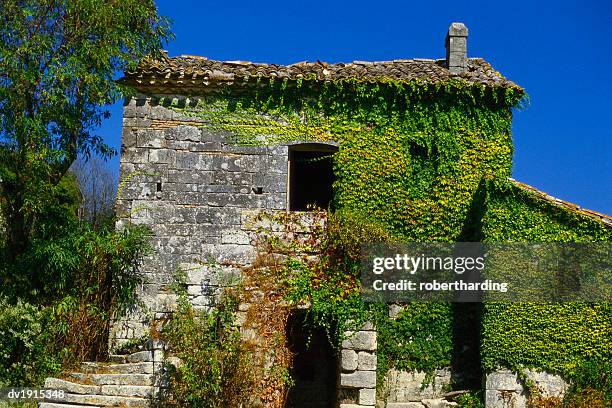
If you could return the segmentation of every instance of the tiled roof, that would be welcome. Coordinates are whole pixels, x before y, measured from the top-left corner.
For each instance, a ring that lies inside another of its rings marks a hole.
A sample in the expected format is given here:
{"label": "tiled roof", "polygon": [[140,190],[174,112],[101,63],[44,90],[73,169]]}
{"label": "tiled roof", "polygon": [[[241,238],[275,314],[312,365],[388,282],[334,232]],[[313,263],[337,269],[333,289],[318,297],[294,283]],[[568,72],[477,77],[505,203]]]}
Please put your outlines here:
{"label": "tiled roof", "polygon": [[221,84],[227,85],[259,78],[274,78],[294,80],[300,79],[339,80],[354,78],[373,82],[388,80],[410,81],[419,80],[432,83],[438,83],[453,78],[460,78],[472,83],[496,87],[513,87],[520,88],[493,69],[490,64],[480,58],[468,58],[467,69],[460,74],[454,75],[445,67],[445,60],[421,59],[398,60],[373,62],[357,61],[350,63],[301,62],[289,65],[264,64],[241,61],[215,61],[202,57],[184,56],[170,58],[166,56],[160,59],[143,61],[133,72],[127,72],[122,81],[139,89],[163,89],[208,87]]}
{"label": "tiled roof", "polygon": [[515,185],[536,195],[538,198],[543,199],[555,205],[559,206],[576,213],[587,216],[601,222],[610,227],[612,227],[612,217],[608,215],[594,211],[582,208],[575,204],[561,200],[535,188],[535,187],[519,182],[513,179],[510,179]]}

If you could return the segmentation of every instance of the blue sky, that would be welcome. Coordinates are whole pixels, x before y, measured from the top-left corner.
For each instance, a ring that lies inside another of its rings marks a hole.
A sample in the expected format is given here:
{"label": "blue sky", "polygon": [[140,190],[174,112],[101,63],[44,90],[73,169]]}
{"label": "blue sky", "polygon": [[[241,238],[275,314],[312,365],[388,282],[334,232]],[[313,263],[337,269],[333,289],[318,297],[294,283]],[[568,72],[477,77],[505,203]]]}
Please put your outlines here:
{"label": "blue sky", "polygon": [[[222,60],[244,60],[285,64],[301,61],[349,62],[355,60],[385,60],[401,58],[444,58],[444,36],[451,21],[463,21],[469,29],[468,56],[483,57],[505,76],[525,88],[531,98],[531,105],[516,114],[513,127],[515,146],[514,177],[558,197],[601,212],[612,214],[612,57],[612,7],[607,0],[583,1],[536,1],[490,2],[475,4],[453,1],[420,2],[398,1],[327,1],[293,2],[287,1],[245,2],[157,0],[160,13],[173,19],[176,39],[166,47],[171,55],[189,54]],[[121,129],[121,105],[117,104],[111,108],[112,117],[99,129],[107,142],[119,150]],[[109,164],[117,169],[118,159]]]}

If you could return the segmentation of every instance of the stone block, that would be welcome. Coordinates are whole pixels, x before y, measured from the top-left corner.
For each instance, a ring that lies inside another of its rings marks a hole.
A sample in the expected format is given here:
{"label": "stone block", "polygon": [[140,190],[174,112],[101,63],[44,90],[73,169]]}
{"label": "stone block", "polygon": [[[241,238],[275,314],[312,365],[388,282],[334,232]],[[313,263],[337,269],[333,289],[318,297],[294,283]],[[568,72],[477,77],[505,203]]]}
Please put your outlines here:
{"label": "stone block", "polygon": [[448,369],[437,370],[434,383],[423,387],[423,382],[427,375],[423,372],[410,372],[392,369],[387,372],[384,381],[384,386],[388,393],[387,402],[401,402],[420,401],[423,399],[433,399],[442,397],[446,391],[450,387],[451,379],[451,373]]}
{"label": "stone block", "polygon": [[261,173],[255,173],[253,180],[253,185],[258,187],[262,187],[264,193],[272,193],[287,192],[287,178],[286,174],[273,173],[267,173],[263,172]]}
{"label": "stone block", "polygon": [[195,209],[194,210],[195,219],[197,224],[211,224],[214,226],[236,226],[240,225],[241,215],[240,217],[241,210],[237,208],[209,208],[204,207]]}
{"label": "stone block", "polygon": [[421,401],[423,405],[427,408],[449,408],[456,407],[459,405],[455,402],[451,402],[446,400],[442,398],[439,398],[435,399],[424,399]]}
{"label": "stone block", "polygon": [[270,155],[283,156],[287,156],[288,154],[288,146],[282,145],[275,145],[277,146],[272,146],[268,147],[268,151]]}
{"label": "stone block", "polygon": [[151,119],[160,120],[172,120],[173,116],[173,111],[169,109],[162,106],[156,105],[158,106],[151,106],[150,109],[149,116]]}
{"label": "stone block", "polygon": [[372,371],[357,371],[353,373],[340,373],[340,386],[348,388],[376,388],[376,373]]}
{"label": "stone block", "polygon": [[286,199],[286,193],[277,192],[279,193],[265,194],[264,199],[261,204],[261,208],[265,208],[269,210],[285,210],[287,205]]}
{"label": "stone block", "polygon": [[198,152],[220,152],[224,151],[222,144],[219,142],[201,142],[197,143],[193,143],[189,146],[189,150],[191,151]]}
{"label": "stone block", "polygon": [[371,371],[375,371],[377,367],[377,358],[376,354],[363,351],[358,353],[358,365],[357,369],[360,370]]}
{"label": "stone block", "polygon": [[176,156],[176,151],[169,149],[152,149],[149,153],[149,162],[154,163],[173,164],[175,160]]}
{"label": "stone block", "polygon": [[129,355],[128,354],[127,361],[130,363],[148,362],[152,362],[153,360],[153,352],[151,351],[141,351],[139,352],[133,353]]}
{"label": "stone block", "polygon": [[202,249],[201,256],[206,259],[211,258],[219,263],[228,263],[226,262],[236,263],[242,265],[246,265],[252,263],[256,257],[256,251],[254,247],[250,245],[224,244],[220,245],[202,244]]}
{"label": "stone block", "polygon": [[526,395],[519,393],[515,391],[505,391],[491,390],[487,389],[485,392],[485,406],[488,408],[528,408]]}
{"label": "stone block", "polygon": [[404,310],[404,306],[396,304],[392,304],[390,305],[389,306],[389,318],[393,319],[397,319],[402,311]]}
{"label": "stone block", "polygon": [[561,376],[545,372],[541,372],[530,370],[526,370],[526,375],[535,382],[543,397],[556,397],[563,398],[569,387],[569,385]]}
{"label": "stone block", "polygon": [[202,141],[202,132],[198,127],[186,125],[179,125],[179,126],[165,130],[165,138],[167,139],[181,141],[189,141],[198,142]]}
{"label": "stone block", "polygon": [[137,131],[136,135],[137,141],[137,147],[150,148],[161,148],[165,147],[165,138],[163,132],[155,130],[146,129]]}
{"label": "stone block", "polygon": [[346,349],[359,350],[373,351],[377,349],[377,345],[376,332],[364,331],[360,331],[356,332],[345,332],[346,337],[341,346]]}
{"label": "stone block", "polygon": [[110,395],[132,397],[153,397],[155,394],[156,388],[152,386],[144,386],[122,385],[102,385],[101,390],[102,395]]}
{"label": "stone block", "polygon": [[210,156],[194,152],[177,151],[176,154],[176,169],[193,171],[194,170],[212,170],[214,158]]}
{"label": "stone block", "polygon": [[273,174],[286,174],[288,170],[288,157],[284,155],[280,156],[268,156],[266,168],[266,172]]}
{"label": "stone block", "polygon": [[368,405],[372,406],[375,405],[376,401],[376,389],[362,389],[360,390],[359,391],[359,404],[362,405]]}
{"label": "stone block", "polygon": [[81,384],[72,382],[60,379],[52,378],[46,378],[44,385],[46,388],[62,390],[66,392],[77,394],[95,394],[100,392],[100,386]]}
{"label": "stone block", "polygon": [[425,408],[425,407],[422,403],[418,402],[405,402],[401,403],[388,403],[386,404],[386,408]]}
{"label": "stone block", "polygon": [[[135,163],[148,163],[149,149],[143,148],[131,147],[127,147],[122,150],[122,159],[124,162]],[[122,175],[124,177],[128,175]]]}
{"label": "stone block", "polygon": [[123,127],[145,128],[149,127],[151,123],[151,119],[141,118],[124,118],[123,121]]}
{"label": "stone block", "polygon": [[197,171],[193,169],[184,169],[182,170],[172,169],[168,171],[168,182],[172,183],[185,184],[191,184],[204,185],[211,184],[213,180],[213,173],[209,171]]}
{"label": "stone block", "polygon": [[508,391],[516,391],[523,392],[523,385],[520,383],[516,374],[509,370],[498,370],[500,371],[493,372],[487,375],[485,388],[488,389]]}
{"label": "stone block", "polygon": [[137,142],[136,132],[134,131],[130,128],[123,128],[122,131],[122,148],[135,147]]}
{"label": "stone block", "polygon": [[218,171],[213,173],[212,182],[214,184],[228,185],[239,186],[246,186],[251,187],[254,185],[253,178],[253,173],[239,172],[230,172]]}
{"label": "stone block", "polygon": [[251,243],[251,238],[246,232],[239,230],[227,230],[222,233],[222,244],[234,244],[247,245]]}
{"label": "stone block", "polygon": [[[487,403],[486,407],[500,408],[513,405],[517,408],[523,408],[527,406],[527,401],[525,388],[523,383],[518,378],[517,374],[509,370],[499,370],[487,375],[485,387],[485,398]],[[525,375],[534,382],[542,397],[556,397],[562,399],[570,386],[560,376],[548,373],[529,370],[525,370]]]}
{"label": "stone block", "polygon": [[[231,153],[239,154],[252,155],[259,155],[263,156],[267,154],[267,147],[263,146],[247,146],[232,144],[226,144],[222,147],[224,147],[224,151]],[[263,157],[262,160],[266,160]]]}
{"label": "stone block", "polygon": [[341,369],[344,371],[353,371],[357,369],[358,365],[358,354],[353,350],[345,349],[341,351]]}

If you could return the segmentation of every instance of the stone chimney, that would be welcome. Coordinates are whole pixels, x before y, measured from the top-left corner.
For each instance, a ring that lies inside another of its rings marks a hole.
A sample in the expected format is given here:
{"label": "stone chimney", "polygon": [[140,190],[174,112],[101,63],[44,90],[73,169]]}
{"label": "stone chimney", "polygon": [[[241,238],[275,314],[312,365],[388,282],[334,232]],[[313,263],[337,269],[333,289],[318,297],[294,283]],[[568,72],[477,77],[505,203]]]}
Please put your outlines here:
{"label": "stone chimney", "polygon": [[449,71],[453,74],[461,74],[467,67],[467,46],[468,28],[462,23],[458,22],[454,22],[450,25],[446,39],[446,61]]}

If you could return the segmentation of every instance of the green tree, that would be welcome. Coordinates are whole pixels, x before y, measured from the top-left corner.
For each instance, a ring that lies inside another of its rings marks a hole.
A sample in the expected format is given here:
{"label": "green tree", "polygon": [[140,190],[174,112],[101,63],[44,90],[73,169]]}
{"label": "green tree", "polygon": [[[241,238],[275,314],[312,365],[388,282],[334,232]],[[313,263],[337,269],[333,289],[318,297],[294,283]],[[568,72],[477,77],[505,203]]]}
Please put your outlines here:
{"label": "green tree", "polygon": [[127,90],[114,80],[117,73],[133,67],[147,56],[157,57],[163,45],[171,36],[168,19],[159,16],[153,0],[0,0],[0,208],[5,230],[4,254],[0,254],[0,259],[11,265],[26,251],[39,222],[58,199],[61,181],[78,155],[108,157],[115,154],[94,131],[108,114],[105,106],[120,100]]}

